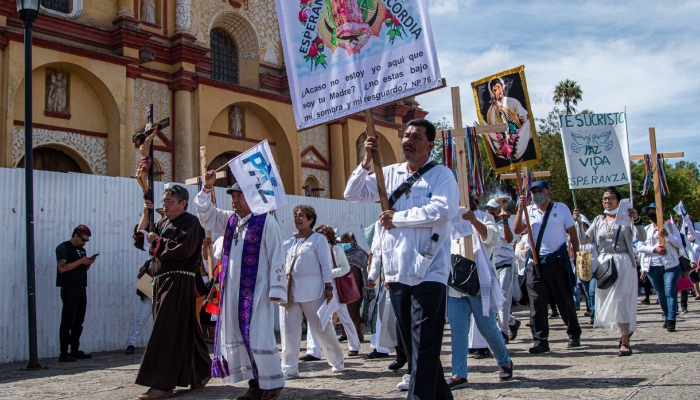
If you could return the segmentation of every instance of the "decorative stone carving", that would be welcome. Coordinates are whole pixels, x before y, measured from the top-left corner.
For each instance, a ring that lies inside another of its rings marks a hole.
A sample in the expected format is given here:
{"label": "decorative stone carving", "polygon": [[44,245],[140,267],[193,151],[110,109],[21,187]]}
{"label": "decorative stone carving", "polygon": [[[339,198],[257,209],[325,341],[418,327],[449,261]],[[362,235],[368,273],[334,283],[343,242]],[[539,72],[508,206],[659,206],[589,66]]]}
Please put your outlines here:
{"label": "decorative stone carving", "polygon": [[63,71],[47,69],[46,88],[46,104],[45,109],[47,112],[56,113],[70,114],[68,107],[69,79],[69,74]]}
{"label": "decorative stone carving", "polygon": [[299,132],[300,136],[300,147],[299,151],[301,152],[313,145],[317,151],[329,162],[328,129],[326,125],[322,125]]}
{"label": "decorative stone carving", "polygon": [[140,20],[153,24],[157,23],[156,22],[156,7],[155,0],[142,0],[141,5],[141,13]]}
{"label": "decorative stone carving", "polygon": [[[107,167],[106,139],[97,137],[83,135],[77,133],[33,128],[33,144],[34,148],[46,145],[58,145],[66,147],[78,153],[89,166],[93,174],[100,175],[107,175]],[[13,127],[13,135],[12,150],[13,164],[15,167],[24,155],[24,127]]]}
{"label": "decorative stone carving", "polygon": [[[191,16],[192,12],[191,7],[191,0],[177,0],[175,12],[175,20],[176,32],[189,32],[191,27]],[[205,3],[205,1],[196,0],[195,4]]]}
{"label": "decorative stone carving", "polygon": [[[167,85],[162,83],[141,79],[134,79],[134,129],[137,131],[145,126],[147,122],[148,106],[153,102],[153,121],[159,121],[167,117],[172,117],[170,108],[171,104],[171,93]],[[168,136],[170,132],[170,126],[161,131],[164,135]]]}
{"label": "decorative stone carving", "polygon": [[242,137],[244,136],[243,127],[243,113],[238,107],[234,106],[229,106],[229,127],[228,131],[230,135],[235,136]]}

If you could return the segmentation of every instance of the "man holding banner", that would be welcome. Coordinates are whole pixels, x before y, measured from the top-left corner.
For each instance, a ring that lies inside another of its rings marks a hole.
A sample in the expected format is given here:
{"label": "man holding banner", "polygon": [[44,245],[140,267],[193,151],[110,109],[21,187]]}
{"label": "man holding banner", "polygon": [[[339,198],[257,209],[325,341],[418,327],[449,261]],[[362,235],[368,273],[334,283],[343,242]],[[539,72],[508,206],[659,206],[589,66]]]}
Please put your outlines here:
{"label": "man holding banner", "polygon": [[227,192],[231,197],[232,212],[219,209],[212,204],[211,195],[216,177],[215,171],[208,171],[204,177],[204,186],[194,201],[200,221],[204,228],[224,236],[221,266],[214,282],[219,292],[212,291],[207,299],[207,308],[217,315],[212,376],[222,378],[224,382],[233,383],[248,380],[249,390],[241,399],[261,399],[270,400],[278,397],[284,385],[284,381],[274,331],[275,312],[274,303],[286,300],[285,259],[280,228],[277,220],[266,213],[274,208],[276,196],[274,189],[281,188],[281,183],[273,187],[270,183],[278,174],[272,158],[266,148],[267,143],[263,142],[232,160],[229,165],[238,181]]}
{"label": "man holding banner", "polygon": [[[451,171],[445,167],[437,165],[430,159],[430,153],[434,145],[436,130],[432,123],[423,119],[409,121],[404,132],[402,143],[403,155],[407,162],[384,167],[382,172],[385,178],[387,193],[393,193],[389,201],[394,207],[379,214],[379,221],[384,230],[380,238],[381,255],[385,274],[402,341],[412,366],[408,395],[408,399],[453,399],[452,394],[445,381],[440,356],[445,318],[447,280],[449,275],[450,237],[451,221],[458,213],[459,189]],[[372,164],[372,150],[379,151],[379,140],[375,137],[369,137],[365,142],[366,155],[350,177],[345,190],[345,198],[354,203],[372,203],[379,200],[376,175],[369,175]],[[434,237],[436,241],[433,251],[423,252]]]}

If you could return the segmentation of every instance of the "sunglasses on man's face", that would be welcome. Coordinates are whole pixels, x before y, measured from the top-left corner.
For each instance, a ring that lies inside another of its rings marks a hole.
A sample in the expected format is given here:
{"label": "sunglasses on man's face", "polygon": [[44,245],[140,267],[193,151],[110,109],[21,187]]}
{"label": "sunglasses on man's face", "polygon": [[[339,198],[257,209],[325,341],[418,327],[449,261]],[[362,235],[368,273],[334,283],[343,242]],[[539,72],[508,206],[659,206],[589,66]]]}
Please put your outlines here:
{"label": "sunglasses on man's face", "polygon": [[79,236],[79,239],[85,243],[89,242],[89,239],[85,237]]}

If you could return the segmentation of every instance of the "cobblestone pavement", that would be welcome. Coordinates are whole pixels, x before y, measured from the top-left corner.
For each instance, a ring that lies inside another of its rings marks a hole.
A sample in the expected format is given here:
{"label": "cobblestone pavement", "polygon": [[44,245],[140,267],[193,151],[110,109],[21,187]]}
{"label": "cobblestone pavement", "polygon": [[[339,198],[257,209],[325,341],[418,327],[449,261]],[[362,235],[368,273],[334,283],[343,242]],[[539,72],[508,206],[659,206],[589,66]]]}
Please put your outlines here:
{"label": "cobblestone pavement", "polygon": [[[507,347],[514,362],[514,378],[507,382],[498,382],[498,369],[493,359],[468,360],[470,388],[453,392],[456,399],[488,399],[493,398],[526,399],[582,398],[589,399],[686,399],[699,398],[696,368],[700,365],[700,302],[690,299],[690,313],[680,315],[676,333],[667,333],[663,328],[659,305],[639,306],[639,324],[632,343],[634,356],[618,358],[616,348],[618,339],[607,332],[586,325],[588,318],[580,317],[583,329],[582,348],[568,350],[565,331],[561,320],[552,320],[551,352],[544,355],[531,355],[526,351],[531,345],[529,330],[524,325],[527,318],[527,309],[518,306],[514,315],[524,322],[519,337]],[[56,359],[40,360],[45,369],[38,371],[21,371],[26,363],[0,364],[0,399],[131,399],[146,390],[134,383],[143,349],[138,349],[135,355],[124,355],[122,351],[95,353],[93,359],[74,363],[58,363]],[[403,372],[393,373],[386,368],[392,359],[366,360],[361,357],[346,358],[346,371],[334,374],[325,362],[300,363],[301,379],[288,381],[280,399],[389,399],[405,397],[405,393],[395,389]],[[234,399],[244,393],[247,387],[246,382],[228,386],[213,382],[204,389],[194,391],[179,389],[174,399]],[[447,377],[450,372],[450,335],[447,329],[444,338],[442,361]],[[363,344],[362,353],[369,352],[369,344]]]}

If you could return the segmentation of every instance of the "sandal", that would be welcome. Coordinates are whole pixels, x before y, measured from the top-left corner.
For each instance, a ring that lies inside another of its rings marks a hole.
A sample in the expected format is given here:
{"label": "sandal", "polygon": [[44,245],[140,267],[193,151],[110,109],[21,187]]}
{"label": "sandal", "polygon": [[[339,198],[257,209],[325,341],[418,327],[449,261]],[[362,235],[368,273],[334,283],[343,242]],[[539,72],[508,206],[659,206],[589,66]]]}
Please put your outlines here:
{"label": "sandal", "polygon": [[206,377],[208,378],[205,378],[201,381],[199,383],[191,384],[190,387],[192,390],[204,388],[208,383],[210,381],[211,377]]}
{"label": "sandal", "polygon": [[164,399],[169,398],[174,396],[173,390],[167,390],[165,391],[153,388],[149,388],[149,390],[141,395],[137,396],[138,399],[143,400],[153,400]]}

